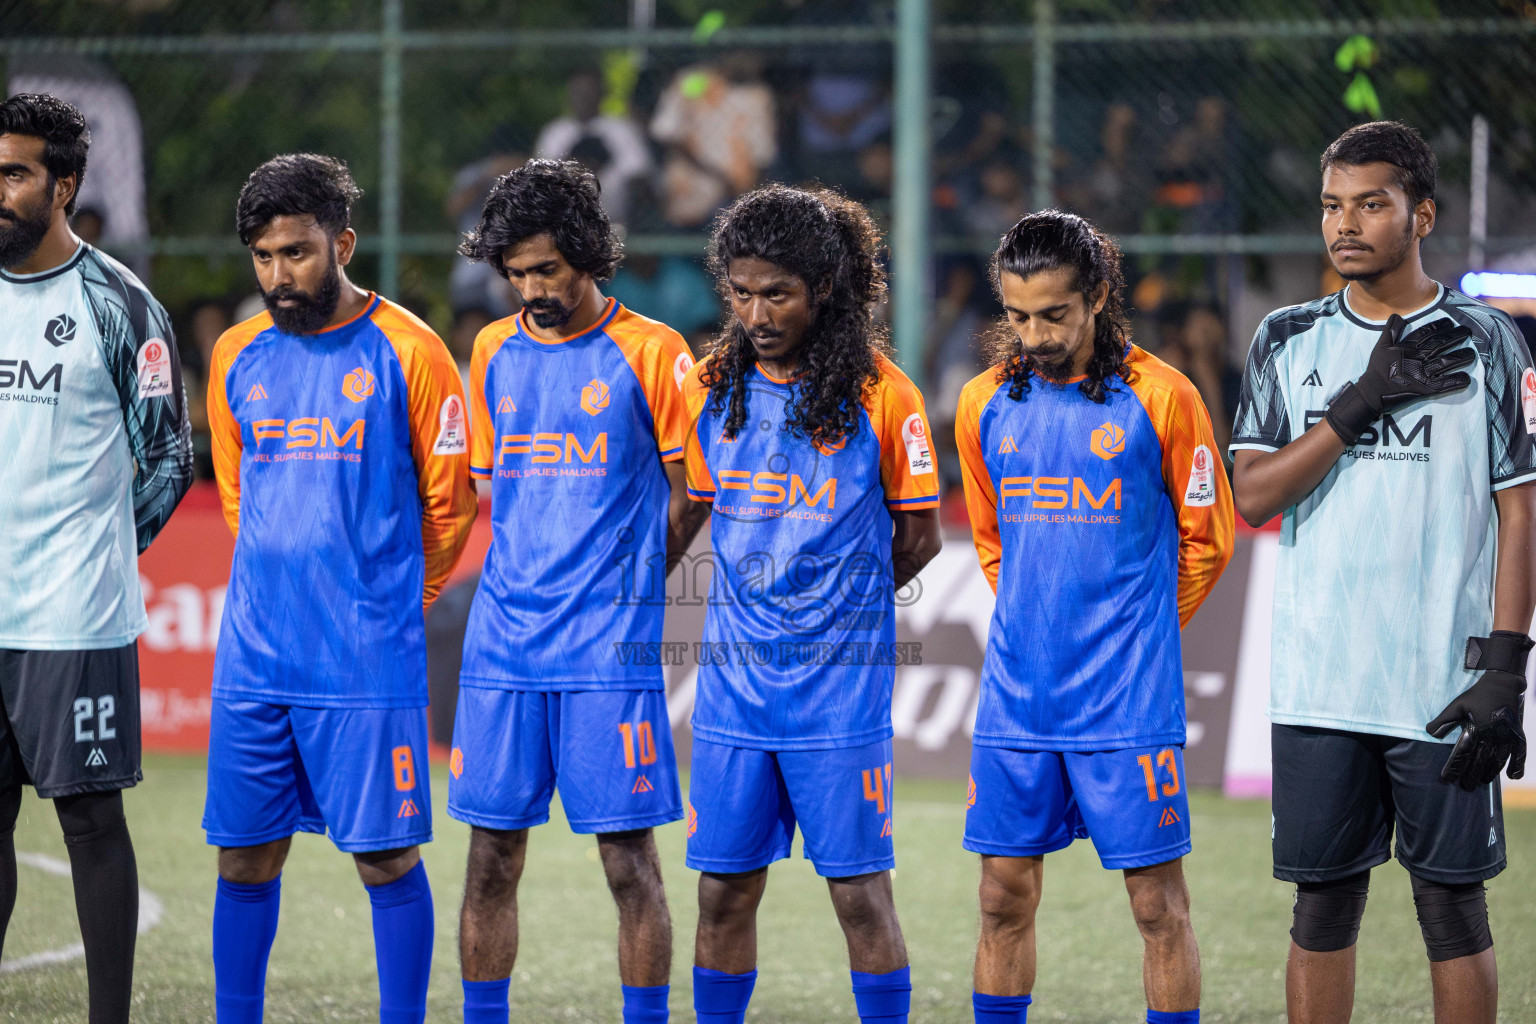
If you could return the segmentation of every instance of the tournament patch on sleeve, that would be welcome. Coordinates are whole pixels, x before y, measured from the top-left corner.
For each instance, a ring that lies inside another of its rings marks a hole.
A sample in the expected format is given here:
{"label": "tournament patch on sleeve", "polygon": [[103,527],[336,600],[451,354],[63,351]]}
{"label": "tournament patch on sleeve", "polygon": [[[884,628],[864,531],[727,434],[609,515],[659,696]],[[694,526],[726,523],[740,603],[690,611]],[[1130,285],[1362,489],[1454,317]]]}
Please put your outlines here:
{"label": "tournament patch on sleeve", "polygon": [[154,337],[147,340],[137,354],[137,365],[138,397],[144,399],[168,396],[173,393],[173,380],[169,345],[162,339]]}
{"label": "tournament patch on sleeve", "polygon": [[1536,434],[1536,369],[1527,366],[1522,374],[1521,387],[1521,399],[1523,416],[1526,430],[1528,434]]}
{"label": "tournament patch on sleeve", "polygon": [[451,394],[444,399],[440,411],[439,418],[440,428],[433,449],[433,455],[458,455],[468,453],[468,433],[464,405],[462,400],[457,394]]}
{"label": "tournament patch on sleeve", "polygon": [[1212,506],[1216,500],[1215,471],[1215,460],[1209,448],[1202,444],[1194,448],[1184,502],[1184,506]]}
{"label": "tournament patch on sleeve", "polygon": [[673,364],[673,372],[676,384],[680,389],[685,378],[694,365],[694,361],[691,355],[685,351],[678,354]]}
{"label": "tournament patch on sleeve", "polygon": [[902,437],[906,450],[911,474],[915,476],[933,472],[934,464],[926,431],[921,414],[913,413],[907,417],[902,426]]}

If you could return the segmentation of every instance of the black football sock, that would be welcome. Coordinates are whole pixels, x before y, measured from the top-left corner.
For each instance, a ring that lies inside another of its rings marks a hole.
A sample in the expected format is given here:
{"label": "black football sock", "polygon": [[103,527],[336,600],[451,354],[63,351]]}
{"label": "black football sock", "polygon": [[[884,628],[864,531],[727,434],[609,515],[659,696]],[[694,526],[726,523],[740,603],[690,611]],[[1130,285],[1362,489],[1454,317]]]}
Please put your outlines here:
{"label": "black football sock", "polygon": [[54,801],[69,852],[77,911],[84,946],[89,988],[89,1024],[127,1024],[129,1017],[139,898],[136,859],[123,812],[121,792],[79,794]]}
{"label": "black football sock", "polygon": [[20,808],[22,793],[21,786],[0,792],[0,953],[4,948],[4,942],[9,921],[14,908],[17,892],[17,867],[14,843],[14,830]]}

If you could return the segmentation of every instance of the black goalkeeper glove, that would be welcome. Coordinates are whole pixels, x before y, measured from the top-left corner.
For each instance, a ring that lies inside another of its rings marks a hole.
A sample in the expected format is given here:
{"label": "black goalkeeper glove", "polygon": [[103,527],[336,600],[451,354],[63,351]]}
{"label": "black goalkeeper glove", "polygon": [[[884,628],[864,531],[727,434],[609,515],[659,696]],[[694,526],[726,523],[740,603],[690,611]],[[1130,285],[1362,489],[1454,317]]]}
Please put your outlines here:
{"label": "black goalkeeper glove", "polygon": [[1479,680],[1451,702],[1426,728],[1436,739],[1442,739],[1456,726],[1463,728],[1441,773],[1441,779],[1471,791],[1495,781],[1508,760],[1508,776],[1513,780],[1523,777],[1527,746],[1522,727],[1526,660],[1534,642],[1526,634],[1509,631],[1495,631],[1488,637],[1468,637],[1465,668],[1485,670]]}
{"label": "black goalkeeper glove", "polygon": [[1399,341],[1406,323],[1400,315],[1391,315],[1370,355],[1366,371],[1337,395],[1326,409],[1326,420],[1348,447],[1355,444],[1378,417],[1419,399],[1458,392],[1470,386],[1470,375],[1456,371],[1472,363],[1476,353],[1465,345],[1472,333],[1446,316],[1420,327]]}

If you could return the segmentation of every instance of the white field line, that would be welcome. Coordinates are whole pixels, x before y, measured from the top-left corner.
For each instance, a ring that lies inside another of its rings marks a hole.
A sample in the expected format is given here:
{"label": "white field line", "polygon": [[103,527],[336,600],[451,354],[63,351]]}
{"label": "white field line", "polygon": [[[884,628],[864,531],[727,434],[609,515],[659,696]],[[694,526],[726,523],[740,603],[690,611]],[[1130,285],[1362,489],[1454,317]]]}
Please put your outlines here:
{"label": "white field line", "polygon": [[[0,976],[37,968],[56,965],[84,957],[83,943],[74,944],[14,959],[0,961]],[[139,915],[137,931],[140,936],[160,924],[164,915],[164,906],[155,894],[141,887],[139,891]],[[71,870],[68,862],[48,855],[18,851],[16,858],[19,865],[25,865],[56,877],[71,878]]]}

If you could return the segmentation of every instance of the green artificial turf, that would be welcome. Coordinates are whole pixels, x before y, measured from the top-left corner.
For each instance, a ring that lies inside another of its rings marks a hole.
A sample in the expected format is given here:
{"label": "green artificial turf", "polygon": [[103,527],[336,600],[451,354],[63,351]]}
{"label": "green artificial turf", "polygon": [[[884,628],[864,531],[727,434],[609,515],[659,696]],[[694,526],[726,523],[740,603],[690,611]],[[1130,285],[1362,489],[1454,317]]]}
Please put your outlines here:
{"label": "green artificial turf", "polygon": [[[1269,806],[1198,793],[1191,796],[1196,853],[1186,861],[1204,970],[1204,1022],[1283,1022],[1283,975],[1291,889],[1269,878]],[[134,1019],[141,1024],[177,1024],[214,1019],[210,929],[215,858],[199,827],[205,777],[201,758],[149,757],[145,781],[126,798],[143,883],[164,905],[164,919],[138,942]],[[513,1021],[619,1021],[619,994],[614,948],[615,919],[591,837],[571,835],[556,812],[556,821],[533,832],[522,891],[522,946],[512,988]],[[283,880],[282,918],[268,977],[267,1022],[375,1022],[377,999],[369,904],[349,858],[318,836],[298,837]],[[897,894],[913,965],[913,1022],[970,1022],[970,966],[976,927],[976,859],[960,849],[964,785],[902,778],[896,804]],[[1039,934],[1039,972],[1030,1021],[1135,1022],[1143,1020],[1139,946],[1119,874],[1101,870],[1088,843],[1047,858]],[[773,868],[760,920],[760,973],[749,1022],[855,1021],[844,947],[821,880],[798,854]],[[1377,870],[1359,948],[1356,1022],[1430,1022],[1428,974],[1406,876],[1395,862]],[[1494,933],[1501,951],[1501,1021],[1536,1021],[1536,898],[1536,810],[1507,811],[1511,868],[1490,885]],[[438,931],[428,1021],[460,1020],[456,935],[467,827],[446,817],[446,774],[434,772],[436,840],[425,852],[437,907]],[[20,869],[20,894],[4,950],[7,960],[78,942],[70,882],[25,864]],[[85,972],[77,961],[0,977],[0,1021],[84,1022]],[[676,823],[658,831],[676,932],[672,1004],[675,1021],[692,1021],[690,971],[696,875],[683,866],[684,828]],[[16,837],[18,850],[66,858],[51,807],[27,794]]]}

